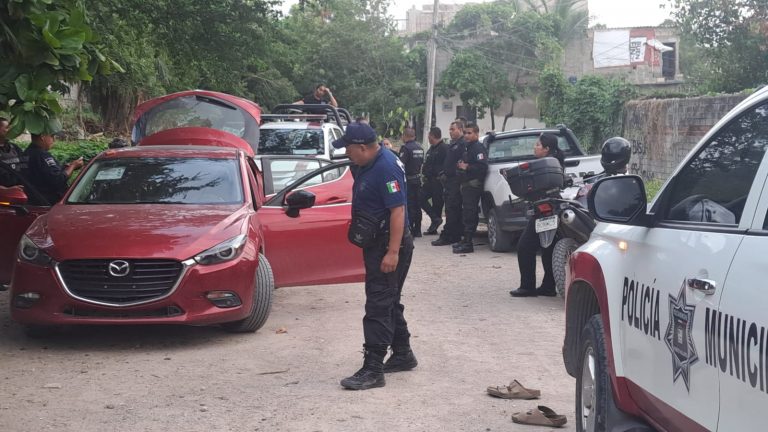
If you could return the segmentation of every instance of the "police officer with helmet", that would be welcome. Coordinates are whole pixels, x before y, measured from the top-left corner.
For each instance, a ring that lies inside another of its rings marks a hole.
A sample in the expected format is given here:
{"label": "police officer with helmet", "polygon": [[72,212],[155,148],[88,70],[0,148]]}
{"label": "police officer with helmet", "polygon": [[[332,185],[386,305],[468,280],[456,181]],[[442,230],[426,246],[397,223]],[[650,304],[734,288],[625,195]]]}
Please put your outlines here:
{"label": "police officer with helmet", "polygon": [[[340,385],[346,389],[361,390],[385,386],[384,373],[410,370],[416,367],[418,363],[410,347],[410,333],[403,313],[404,307],[401,302],[401,292],[411,263],[413,248],[413,240],[408,227],[406,180],[403,165],[397,157],[378,144],[375,131],[365,123],[356,122],[348,125],[342,138],[333,143],[334,148],[346,148],[346,154],[355,165],[352,207],[352,220],[348,234],[349,241],[362,249],[366,273],[365,284],[366,301],[363,321],[364,339],[364,365],[353,375],[342,380]],[[384,362],[389,346],[393,354]]]}
{"label": "police officer with helmet", "polygon": [[405,128],[401,138],[404,143],[400,150],[399,157],[405,167],[405,171],[407,188],[407,201],[408,217],[410,224],[410,230],[413,237],[422,237],[421,228],[422,216],[419,198],[421,191],[421,170],[424,159],[424,151],[419,143],[415,141],[416,136],[414,128]]}

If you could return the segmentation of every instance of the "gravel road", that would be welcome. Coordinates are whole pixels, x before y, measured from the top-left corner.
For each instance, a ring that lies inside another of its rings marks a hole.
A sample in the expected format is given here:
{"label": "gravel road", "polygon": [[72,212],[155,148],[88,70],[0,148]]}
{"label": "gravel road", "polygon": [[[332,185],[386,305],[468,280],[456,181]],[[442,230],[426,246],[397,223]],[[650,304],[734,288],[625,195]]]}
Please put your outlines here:
{"label": "gravel road", "polygon": [[[428,245],[434,237],[417,238],[414,259],[404,292],[406,314],[413,336],[412,345],[420,363],[414,371],[388,375],[385,388],[358,392],[342,390],[338,381],[361,367],[363,288],[361,284],[278,289],[269,322],[256,334],[232,335],[215,328],[129,326],[76,328],[47,339],[29,339],[9,317],[7,291],[0,294],[0,430],[6,431],[276,431],[543,431],[549,428],[512,424],[510,414],[542,404],[568,416],[568,425],[560,430],[573,430],[574,381],[564,370],[560,351],[565,327],[562,298],[511,298],[507,292],[519,283],[515,253],[492,253],[486,245],[477,246],[474,255],[454,256],[449,248]],[[507,384],[513,379],[543,392],[540,401],[509,401],[487,396],[486,386]]]}

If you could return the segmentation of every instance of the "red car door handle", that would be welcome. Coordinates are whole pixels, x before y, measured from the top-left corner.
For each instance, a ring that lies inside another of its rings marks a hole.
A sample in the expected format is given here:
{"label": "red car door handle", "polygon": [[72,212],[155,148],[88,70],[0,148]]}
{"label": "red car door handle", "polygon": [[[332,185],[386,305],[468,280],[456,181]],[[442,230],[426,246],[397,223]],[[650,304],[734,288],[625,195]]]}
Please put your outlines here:
{"label": "red car door handle", "polygon": [[344,198],[340,197],[331,197],[327,200],[326,200],[325,204],[338,204],[347,202],[348,201]]}
{"label": "red car door handle", "polygon": [[716,290],[716,282],[710,280],[695,278],[687,278],[687,284],[689,288],[697,290],[707,295],[713,295]]}

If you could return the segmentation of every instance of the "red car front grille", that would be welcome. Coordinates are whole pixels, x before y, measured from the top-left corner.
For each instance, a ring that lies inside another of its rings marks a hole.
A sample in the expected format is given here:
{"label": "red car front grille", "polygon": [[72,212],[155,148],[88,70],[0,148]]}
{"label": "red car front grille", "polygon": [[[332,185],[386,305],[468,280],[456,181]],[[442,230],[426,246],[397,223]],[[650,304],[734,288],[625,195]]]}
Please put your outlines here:
{"label": "red car front grille", "polygon": [[[183,270],[183,266],[179,261],[165,260],[127,260],[80,260],[64,261],[58,265],[59,273],[66,288],[71,294],[79,298],[96,302],[119,305],[127,305],[147,302],[167,296],[175,286]],[[127,271],[124,262],[128,265]]]}

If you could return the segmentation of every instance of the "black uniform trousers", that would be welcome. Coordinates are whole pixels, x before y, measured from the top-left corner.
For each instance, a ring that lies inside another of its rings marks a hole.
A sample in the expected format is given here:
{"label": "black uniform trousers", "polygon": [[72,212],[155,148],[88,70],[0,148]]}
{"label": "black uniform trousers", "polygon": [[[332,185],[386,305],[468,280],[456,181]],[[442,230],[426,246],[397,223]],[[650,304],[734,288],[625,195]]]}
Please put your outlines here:
{"label": "black uniform trousers", "polygon": [[546,290],[555,290],[555,282],[552,269],[552,258],[554,246],[557,239],[547,248],[541,248],[539,237],[535,230],[535,218],[530,218],[519,239],[517,247],[517,256],[520,274],[521,276],[520,289],[527,290],[532,290],[536,289],[536,257],[538,249],[542,249],[541,258],[543,267],[545,272],[541,287]]}
{"label": "black uniform trousers", "polygon": [[433,178],[426,177],[422,186],[421,201],[421,207],[427,214],[433,222],[438,219],[442,218],[443,207],[444,203],[444,195],[443,186],[439,179],[432,177]]}
{"label": "black uniform trousers", "polygon": [[419,198],[421,194],[421,181],[418,175],[416,179],[407,179],[407,205],[408,217],[411,231],[413,232],[417,231],[421,232],[422,214]]}
{"label": "black uniform trousers", "polygon": [[445,208],[446,220],[443,230],[440,236],[445,239],[452,242],[458,242],[461,238],[464,232],[464,228],[462,218],[462,199],[459,179],[455,177],[448,177],[444,183]]}
{"label": "black uniform trousers", "polygon": [[483,190],[483,183],[479,180],[471,180],[461,183],[462,211],[462,219],[464,230],[464,235],[471,237],[476,232],[479,221],[479,206],[481,197]]}
{"label": "black uniform trousers", "polygon": [[404,314],[404,307],[401,302],[401,292],[410,267],[413,251],[413,239],[409,232],[405,232],[399,253],[399,259],[396,271],[389,273],[384,273],[380,271],[381,262],[386,254],[388,243],[388,236],[377,244],[363,249],[363,255],[366,273],[365,284],[366,301],[363,322],[365,345],[367,349],[376,350],[386,350],[388,346],[397,347],[408,347],[410,336]]}

